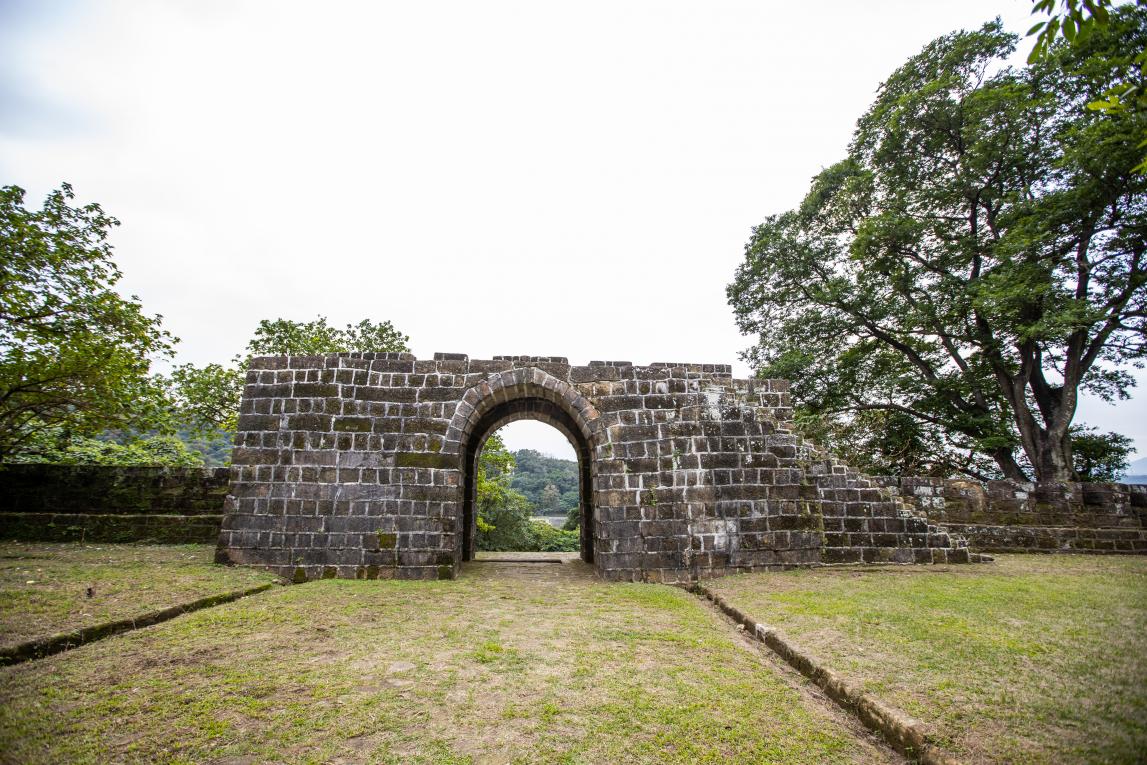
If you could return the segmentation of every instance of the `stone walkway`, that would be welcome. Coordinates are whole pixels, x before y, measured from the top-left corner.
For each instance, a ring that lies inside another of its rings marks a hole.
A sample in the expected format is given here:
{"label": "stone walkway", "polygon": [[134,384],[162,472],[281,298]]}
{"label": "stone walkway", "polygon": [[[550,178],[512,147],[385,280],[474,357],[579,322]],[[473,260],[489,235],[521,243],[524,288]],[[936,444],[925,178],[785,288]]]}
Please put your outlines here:
{"label": "stone walkway", "polygon": [[476,560],[463,564],[463,575],[485,578],[503,578],[557,582],[594,581],[597,577],[593,566],[580,560],[578,553],[546,552],[482,552],[477,553]]}

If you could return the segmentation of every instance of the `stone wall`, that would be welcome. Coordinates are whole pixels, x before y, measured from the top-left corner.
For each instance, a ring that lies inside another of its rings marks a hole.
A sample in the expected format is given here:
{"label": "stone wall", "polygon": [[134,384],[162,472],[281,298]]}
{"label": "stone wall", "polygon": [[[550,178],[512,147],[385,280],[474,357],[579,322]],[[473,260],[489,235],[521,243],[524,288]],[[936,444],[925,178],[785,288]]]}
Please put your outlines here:
{"label": "stone wall", "polygon": [[32,513],[0,514],[0,538],[28,542],[148,543],[161,544],[214,544],[218,538],[222,515],[191,515],[153,514],[147,515],[66,513],[68,514]]}
{"label": "stone wall", "polygon": [[0,466],[0,538],[27,541],[53,541],[193,543],[216,543],[230,474],[227,468],[218,469],[10,464]]}
{"label": "stone wall", "polygon": [[1147,554],[1147,530],[1138,528],[1114,528],[954,524],[948,527],[951,532],[963,535],[968,541],[970,548],[978,552],[987,553],[1011,552],[1034,553],[1143,554]]}
{"label": "stone wall", "polygon": [[[689,475],[680,490],[658,469],[658,489],[632,504],[609,509],[583,528],[592,537],[595,526],[605,524],[604,560],[635,565],[691,561],[708,572],[816,563],[897,561],[962,560],[965,554],[936,524],[965,539],[975,552],[1040,552],[1147,553],[1147,486],[1115,484],[1035,484],[910,477],[865,478],[786,432],[784,406],[774,406],[763,414],[778,427],[768,438],[770,458],[754,458],[753,462],[798,465],[801,483],[786,483],[788,475],[745,471],[741,449],[754,445],[738,435],[744,425],[724,425],[727,451],[694,451],[688,460],[681,441],[667,453],[682,466],[707,465],[693,483],[703,488],[709,475],[712,491],[687,493]],[[39,541],[217,543],[231,470],[100,466],[0,465],[0,538]],[[691,426],[619,429],[613,459],[598,467],[609,492],[643,482],[630,469],[654,466],[646,461],[661,448],[653,436],[672,429],[679,435]],[[720,500],[723,517],[697,515],[682,527],[680,502],[686,498]],[[566,430],[577,428],[543,407],[517,407],[512,416],[540,419]],[[783,383],[764,383],[765,391],[768,404],[784,404]],[[398,532],[375,532],[379,552],[399,546]],[[899,495],[916,513],[888,513],[889,491]],[[392,561],[388,569],[378,562],[374,576],[399,576],[396,554],[374,558]],[[588,517],[594,518],[593,474],[590,470],[583,492]],[[636,528],[641,544],[614,540]],[[778,481],[765,490],[760,483],[770,477]],[[597,494],[597,500],[618,500],[616,495]],[[342,462],[383,457],[342,457]],[[358,524],[383,526],[368,518]]]}
{"label": "stone wall", "polygon": [[230,473],[228,468],[117,467],[88,465],[0,464],[0,513],[40,513],[220,515],[227,492]]}
{"label": "stone wall", "polygon": [[1147,525],[1147,486],[1110,483],[1056,483],[1039,485],[1027,482],[995,481],[984,483],[970,480],[912,477],[881,477],[876,479],[881,485],[897,490],[902,497],[936,522],[962,524],[1107,528],[1142,528]]}
{"label": "stone wall", "polygon": [[909,477],[880,477],[878,483],[896,492],[932,521],[966,537],[972,550],[987,552],[1078,552],[1147,554],[1147,486],[1107,483],[1057,483],[1040,485],[1025,482],[991,481],[983,484],[969,480]]}
{"label": "stone wall", "polygon": [[793,435],[787,381],[733,380],[728,366],[664,362],[643,367],[615,360],[574,367],[561,357],[507,356],[475,361],[462,354],[436,354],[433,360],[417,360],[410,354],[360,354],[256,358],[248,370],[233,460],[232,479],[217,561],[266,566],[297,580],[322,576],[359,577],[450,578],[474,550],[473,474],[480,446],[495,429],[517,418],[543,419],[563,431],[581,456],[583,480],[583,554],[609,580],[682,581],[734,571],[840,562],[967,562],[968,548],[886,490]]}

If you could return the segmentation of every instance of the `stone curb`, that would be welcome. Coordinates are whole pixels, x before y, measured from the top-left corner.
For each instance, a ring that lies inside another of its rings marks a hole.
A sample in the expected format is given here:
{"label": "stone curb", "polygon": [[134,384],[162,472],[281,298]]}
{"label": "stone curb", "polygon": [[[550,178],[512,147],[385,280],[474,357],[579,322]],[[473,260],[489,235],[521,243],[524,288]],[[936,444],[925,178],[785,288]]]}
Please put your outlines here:
{"label": "stone curb", "polygon": [[713,602],[725,615],[744,628],[748,634],[771,649],[792,666],[815,683],[837,704],[858,717],[866,726],[882,735],[895,750],[924,765],[961,765],[960,761],[943,751],[929,739],[922,723],[899,710],[860,690],[833,671],[823,666],[801,648],[790,641],[776,629],[753,620],[723,598],[702,585],[693,583],[689,590]]}
{"label": "stone curb", "polygon": [[28,641],[0,651],[0,666],[7,666],[41,658],[118,634],[167,621],[183,614],[230,602],[271,589],[277,584],[272,582],[245,590],[209,596],[187,603],[152,612],[139,617],[124,619],[84,628],[71,632]]}

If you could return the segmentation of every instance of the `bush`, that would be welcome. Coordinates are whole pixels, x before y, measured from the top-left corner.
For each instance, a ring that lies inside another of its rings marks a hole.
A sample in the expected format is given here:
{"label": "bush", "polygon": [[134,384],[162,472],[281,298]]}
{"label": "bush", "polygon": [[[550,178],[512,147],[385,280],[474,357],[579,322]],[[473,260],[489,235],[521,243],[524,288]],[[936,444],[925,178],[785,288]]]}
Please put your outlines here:
{"label": "bush", "polygon": [[138,438],[122,443],[72,434],[61,428],[46,428],[35,433],[20,453],[10,455],[8,461],[18,463],[42,463],[76,465],[147,466],[186,467],[204,467],[204,461],[201,454],[188,448],[184,442],[174,436],[155,436]]}
{"label": "bush", "polygon": [[577,552],[580,548],[580,535],[578,531],[570,531],[555,528],[546,521],[531,521],[532,530],[534,537],[533,546],[528,549],[533,551],[550,552]]}

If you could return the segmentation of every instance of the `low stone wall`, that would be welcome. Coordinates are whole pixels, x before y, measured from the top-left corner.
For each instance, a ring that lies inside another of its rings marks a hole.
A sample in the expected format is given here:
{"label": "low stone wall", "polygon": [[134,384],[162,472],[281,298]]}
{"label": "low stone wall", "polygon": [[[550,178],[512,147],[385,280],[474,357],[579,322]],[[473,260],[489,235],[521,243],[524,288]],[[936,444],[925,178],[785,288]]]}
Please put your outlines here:
{"label": "low stone wall", "polygon": [[987,552],[1077,552],[1147,554],[1147,485],[1106,483],[1058,483],[1042,484],[1008,481],[991,481],[983,484],[969,480],[917,477],[885,477],[875,479],[927,516],[930,522],[943,525],[949,532],[966,536],[971,550]]}
{"label": "low stone wall", "polygon": [[36,464],[0,465],[0,538],[27,541],[72,542],[100,542],[216,543],[222,520],[222,508],[228,490],[230,469],[82,466]]}
{"label": "low stone wall", "polygon": [[125,515],[68,513],[64,514],[38,513],[0,513],[0,539],[43,542],[85,542],[118,543],[147,542],[161,544],[216,544],[223,515]]}
{"label": "low stone wall", "polygon": [[1041,484],[1007,481],[991,481],[982,484],[977,481],[954,479],[886,476],[875,479],[883,486],[897,490],[901,497],[937,523],[1007,526],[1035,526],[1101,528],[1147,528],[1147,486],[1110,483],[1057,483]]}
{"label": "low stone wall", "polygon": [[[231,469],[38,465],[4,465],[0,467],[0,538],[26,541],[97,542],[216,543]],[[965,480],[915,477],[879,477],[871,484],[888,488],[945,532],[966,537],[971,551],[983,552],[1070,552],[1147,554],[1147,485],[1061,483],[1046,485],[1000,481],[983,484]],[[827,563],[870,560],[845,548],[883,543],[883,539],[852,539],[857,534],[873,535],[904,532],[909,519],[889,518],[849,520],[829,508],[815,533],[823,535]],[[820,493],[845,479],[826,465],[809,467]],[[864,498],[850,483],[842,499],[855,502]]]}
{"label": "low stone wall", "polygon": [[118,467],[86,465],[0,464],[0,513],[35,513],[220,515],[227,494],[230,475],[229,468]]}
{"label": "low stone wall", "polygon": [[953,524],[946,527],[952,532],[963,535],[968,541],[970,549],[980,552],[1135,554],[1147,554],[1147,529],[1031,526],[1005,526],[962,524]]}

